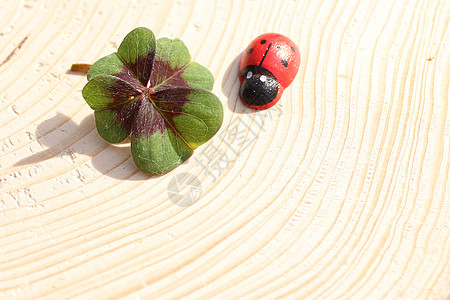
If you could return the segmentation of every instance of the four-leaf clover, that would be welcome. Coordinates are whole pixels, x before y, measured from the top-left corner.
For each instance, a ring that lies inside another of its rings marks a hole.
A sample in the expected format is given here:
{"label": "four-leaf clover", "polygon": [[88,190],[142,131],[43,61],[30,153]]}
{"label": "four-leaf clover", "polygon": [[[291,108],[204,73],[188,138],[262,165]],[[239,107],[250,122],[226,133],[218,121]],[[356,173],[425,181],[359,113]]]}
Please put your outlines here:
{"label": "four-leaf clover", "polygon": [[214,83],[214,78],[208,69],[195,62],[191,62],[189,51],[181,40],[164,38],[156,40],[153,33],[149,29],[140,27],[133,30],[126,36],[120,45],[117,52],[102,58],[93,64],[87,75],[88,82],[82,92],[83,97],[94,111],[97,130],[100,136],[111,143],[121,142],[131,135],[131,150],[134,161],[138,168],[145,172],[153,174],[163,174],[175,168],[191,156],[195,148],[209,140],[220,128],[223,118],[223,110],[221,102],[211,91]]}

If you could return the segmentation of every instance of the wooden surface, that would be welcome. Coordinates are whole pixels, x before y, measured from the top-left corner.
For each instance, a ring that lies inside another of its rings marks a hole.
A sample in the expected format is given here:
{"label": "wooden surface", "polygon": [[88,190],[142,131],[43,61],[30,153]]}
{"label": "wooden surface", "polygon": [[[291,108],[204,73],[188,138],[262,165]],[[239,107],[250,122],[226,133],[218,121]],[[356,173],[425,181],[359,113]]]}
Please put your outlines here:
{"label": "wooden surface", "polygon": [[[211,0],[183,1],[112,1],[108,0],[58,1],[4,0],[0,2],[0,184],[0,299],[72,298],[89,299],[117,298],[266,299],[450,299],[450,109],[448,104],[450,73],[450,0],[237,1]],[[187,45],[194,59],[210,68],[216,79],[214,90],[224,105],[224,125],[212,140],[195,151],[194,156],[169,174],[151,177],[135,169],[128,144],[110,145],[97,135],[91,110],[80,95],[86,77],[67,72],[73,62],[91,63],[115,50],[127,32],[138,26],[147,26],[159,37],[180,37]],[[279,104],[269,110],[257,112],[244,108],[237,98],[238,89],[237,64],[240,53],[256,35],[269,31],[281,32],[297,42],[302,54],[301,69]]]}

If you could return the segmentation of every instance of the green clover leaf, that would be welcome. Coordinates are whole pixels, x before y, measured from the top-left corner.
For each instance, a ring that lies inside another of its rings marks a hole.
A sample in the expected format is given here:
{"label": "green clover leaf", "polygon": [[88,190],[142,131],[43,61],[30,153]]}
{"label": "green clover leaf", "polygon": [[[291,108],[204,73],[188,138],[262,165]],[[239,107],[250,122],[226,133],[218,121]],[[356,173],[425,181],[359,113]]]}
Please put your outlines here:
{"label": "green clover leaf", "polygon": [[178,166],[193,154],[193,150],[213,137],[223,122],[223,110],[221,102],[211,91],[214,83],[214,78],[208,69],[192,61],[188,50],[182,41],[178,39],[161,38],[156,41],[153,33],[149,29],[140,27],[133,30],[126,36],[120,45],[117,52],[102,58],[93,64],[87,75],[88,82],[82,92],[83,97],[94,111],[97,130],[100,136],[111,143],[121,142],[131,134],[131,150],[134,161],[138,168],[145,172],[153,174],[162,174],[168,172]]}

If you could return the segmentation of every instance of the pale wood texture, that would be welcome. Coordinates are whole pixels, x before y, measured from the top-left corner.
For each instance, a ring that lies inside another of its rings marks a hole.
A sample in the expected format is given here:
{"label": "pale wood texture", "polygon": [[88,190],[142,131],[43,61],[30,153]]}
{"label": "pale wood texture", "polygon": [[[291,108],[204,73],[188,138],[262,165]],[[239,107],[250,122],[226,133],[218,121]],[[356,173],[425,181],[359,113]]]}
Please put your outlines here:
{"label": "pale wood texture", "polygon": [[[143,1],[101,0],[69,1],[1,0],[0,4],[0,98],[0,299],[66,298],[99,299],[113,298],[270,299],[450,299],[450,109],[448,104],[450,73],[450,0],[235,1],[215,0],[170,1],[162,0]],[[224,123],[217,136],[197,150],[191,159],[167,175],[151,177],[135,169],[128,144],[111,145],[101,139],[96,131],[92,112],[80,95],[86,77],[68,72],[72,63],[90,63],[114,51],[126,33],[138,26],[147,26],[158,36],[179,37],[187,44],[195,60],[209,67],[216,79],[214,90],[224,105]],[[254,37],[269,30],[283,33],[298,43],[302,57],[299,74],[278,105],[269,110],[256,112],[245,108],[237,98],[238,87],[237,66],[240,53]]]}

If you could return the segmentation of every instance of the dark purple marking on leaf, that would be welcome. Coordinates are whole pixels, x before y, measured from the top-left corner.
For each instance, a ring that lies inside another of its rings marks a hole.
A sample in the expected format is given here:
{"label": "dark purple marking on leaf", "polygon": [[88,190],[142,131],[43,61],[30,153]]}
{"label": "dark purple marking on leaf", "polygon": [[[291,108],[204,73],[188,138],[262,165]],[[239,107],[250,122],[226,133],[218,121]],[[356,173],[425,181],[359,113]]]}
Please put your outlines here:
{"label": "dark purple marking on leaf", "polygon": [[174,125],[173,118],[182,113],[182,106],[189,101],[186,97],[193,91],[187,81],[182,78],[183,68],[170,69],[170,63],[163,61],[155,61],[151,74],[151,81],[159,85],[154,89],[145,87],[137,81],[133,73],[125,66],[123,66],[123,71],[112,75],[121,79],[112,86],[109,91],[113,101],[108,104],[108,108],[117,112],[117,121],[121,123],[124,128],[128,130],[132,129],[132,134],[137,138],[143,134],[149,136],[158,131],[163,133],[166,129]]}
{"label": "dark purple marking on leaf", "polygon": [[[152,135],[158,131],[164,133],[167,128],[172,128],[176,132],[173,119],[177,116],[183,113],[182,107],[186,103],[191,101],[186,97],[192,92],[192,88],[177,88],[173,89],[166,89],[156,92],[151,93],[150,89],[146,90],[143,95],[138,101],[140,102],[137,111],[134,115],[134,119],[132,129],[133,134],[136,138],[144,134],[148,136]],[[124,126],[128,126],[123,120]]]}
{"label": "dark purple marking on leaf", "polygon": [[151,98],[153,103],[169,124],[174,124],[173,118],[183,113],[182,109],[183,105],[191,101],[186,97],[192,92],[193,88],[175,88],[169,89],[160,90],[151,94]]}
{"label": "dark purple marking on leaf", "polygon": [[155,91],[160,89],[171,88],[180,88],[189,87],[188,82],[181,77],[182,74],[187,65],[180,68],[176,68],[172,69],[168,61],[161,60],[155,59],[153,67],[153,71],[150,78],[150,87],[156,87]]}
{"label": "dark purple marking on leaf", "polygon": [[111,75],[121,79],[129,84],[133,87],[138,90],[142,90],[144,86],[143,85],[136,77],[136,75],[132,73],[130,69],[125,65],[121,65],[122,71],[118,73],[116,73]]}
{"label": "dark purple marking on leaf", "polygon": [[156,73],[153,70],[154,60],[156,52],[156,48],[154,51],[150,52],[145,56],[138,56],[136,62],[130,62],[127,67],[130,70],[143,86],[147,87],[148,85],[149,80],[152,73]]}
{"label": "dark purple marking on leaf", "polygon": [[132,133],[135,138],[139,138],[140,136],[145,135],[148,137],[159,131],[163,133],[169,125],[166,122],[164,118],[158,111],[147,96],[144,96],[141,100],[139,108],[135,115],[132,126]]}
{"label": "dark purple marking on leaf", "polygon": [[122,72],[111,75],[120,79],[109,90],[110,94],[113,99],[108,105],[108,109],[115,111],[117,114],[117,121],[120,122],[125,129],[131,130],[134,137],[138,138],[144,134],[148,137],[159,131],[164,133],[167,128],[171,128],[175,131],[173,118],[183,113],[182,106],[189,101],[187,97],[193,90],[187,81],[182,78],[183,71],[187,66],[171,69],[169,61],[159,60],[155,59],[155,50],[144,57],[140,57],[136,63],[131,63],[127,65],[122,65]]}
{"label": "dark purple marking on leaf", "polygon": [[118,106],[124,105],[124,104],[134,100],[142,93],[141,86],[134,86],[128,82],[121,80],[117,80],[114,85],[108,88],[109,95],[114,100],[108,104],[108,108],[111,109]]}
{"label": "dark purple marking on leaf", "polygon": [[111,110],[116,111],[117,114],[116,119],[121,125],[124,129],[125,128],[129,133],[132,128],[134,118],[135,120],[136,113],[138,110],[142,102],[140,98],[136,99],[136,100],[129,102],[123,106],[114,108]]}

